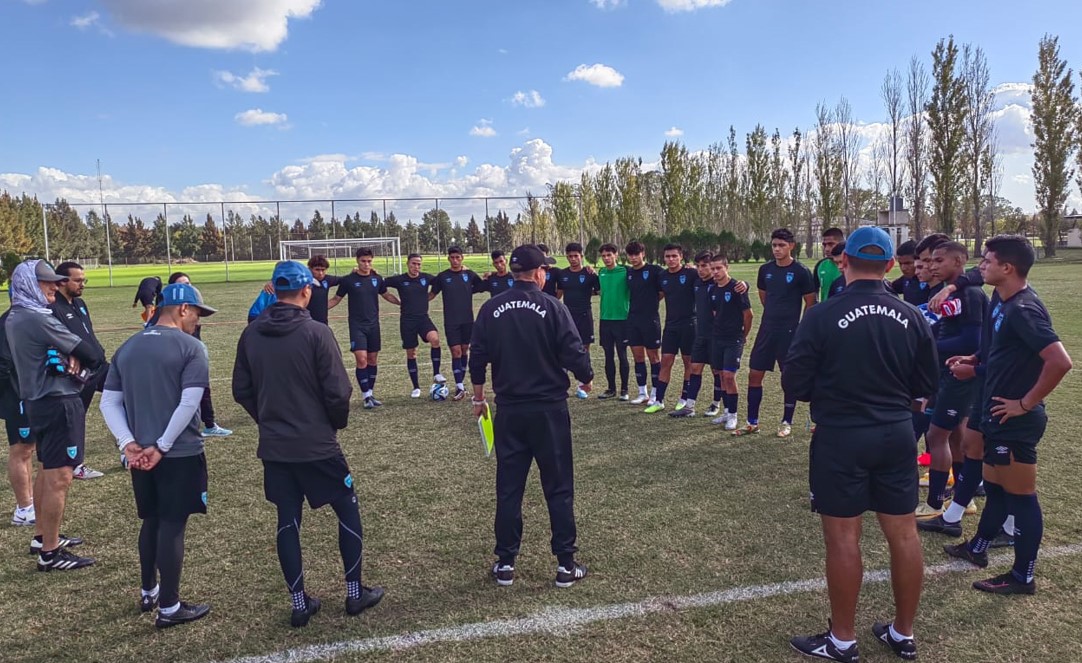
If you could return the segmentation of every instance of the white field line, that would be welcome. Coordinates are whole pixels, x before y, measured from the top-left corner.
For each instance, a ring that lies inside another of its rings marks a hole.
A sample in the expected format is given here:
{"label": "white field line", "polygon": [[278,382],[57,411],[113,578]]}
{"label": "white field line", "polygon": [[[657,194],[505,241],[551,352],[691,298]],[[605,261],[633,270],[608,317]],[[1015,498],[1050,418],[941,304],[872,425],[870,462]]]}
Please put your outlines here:
{"label": "white field line", "polygon": [[[303,663],[328,660],[341,654],[405,650],[432,644],[537,634],[566,635],[573,629],[594,623],[680,610],[708,607],[826,589],[825,578],[741,587],[720,591],[685,596],[649,598],[640,602],[605,605],[591,608],[550,608],[522,618],[488,621],[395,635],[305,646],[262,655],[249,656],[232,659],[224,663]],[[972,565],[960,560],[924,568],[926,577],[975,570]],[[1082,542],[1041,550],[1041,560],[1082,553]],[[881,583],[889,580],[889,570],[877,570],[865,573],[864,583]],[[1009,553],[994,555],[990,561],[994,565],[1010,562],[1012,558]]]}

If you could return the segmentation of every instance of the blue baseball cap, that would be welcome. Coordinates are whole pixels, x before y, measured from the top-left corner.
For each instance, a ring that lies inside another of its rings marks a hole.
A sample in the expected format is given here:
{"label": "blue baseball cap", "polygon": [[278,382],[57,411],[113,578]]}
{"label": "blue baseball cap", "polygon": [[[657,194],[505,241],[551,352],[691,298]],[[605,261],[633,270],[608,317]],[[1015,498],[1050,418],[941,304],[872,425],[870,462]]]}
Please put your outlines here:
{"label": "blue baseball cap", "polygon": [[[890,236],[880,228],[868,226],[859,228],[850,235],[845,242],[845,254],[852,257],[868,260],[886,262],[894,259],[894,247]],[[875,247],[881,250],[881,254],[865,252],[870,247]]]}
{"label": "blue baseball cap", "polygon": [[165,286],[162,290],[162,307],[177,306],[186,304],[194,307],[198,310],[201,317],[209,316],[217,312],[217,309],[207,306],[199,290],[191,284],[183,283],[175,283]]}
{"label": "blue baseball cap", "polygon": [[272,277],[272,282],[276,291],[281,292],[299,290],[316,282],[309,268],[296,261],[281,261],[276,264]]}

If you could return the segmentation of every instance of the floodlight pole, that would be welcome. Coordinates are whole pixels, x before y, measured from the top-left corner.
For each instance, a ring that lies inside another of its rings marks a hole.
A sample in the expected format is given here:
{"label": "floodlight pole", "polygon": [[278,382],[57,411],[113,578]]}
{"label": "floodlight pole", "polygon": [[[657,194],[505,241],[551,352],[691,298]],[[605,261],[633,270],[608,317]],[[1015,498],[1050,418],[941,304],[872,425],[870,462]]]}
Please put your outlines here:
{"label": "floodlight pole", "polygon": [[43,232],[44,234],[44,239],[45,257],[46,261],[50,261],[49,238],[48,225],[46,209],[47,205],[42,203]]}
{"label": "floodlight pole", "polygon": [[170,230],[169,230],[167,203],[163,203],[163,215],[167,254],[167,262],[168,270],[172,272],[171,259]]}
{"label": "floodlight pole", "polygon": [[223,249],[225,268],[225,279],[228,284],[229,281],[229,269],[228,246],[228,236],[226,231],[227,229],[225,218],[224,201],[221,204],[221,221],[223,228]]}
{"label": "floodlight pole", "polygon": [[485,201],[485,227],[486,247],[489,254],[491,255],[491,242],[489,224],[489,200],[486,196]]}

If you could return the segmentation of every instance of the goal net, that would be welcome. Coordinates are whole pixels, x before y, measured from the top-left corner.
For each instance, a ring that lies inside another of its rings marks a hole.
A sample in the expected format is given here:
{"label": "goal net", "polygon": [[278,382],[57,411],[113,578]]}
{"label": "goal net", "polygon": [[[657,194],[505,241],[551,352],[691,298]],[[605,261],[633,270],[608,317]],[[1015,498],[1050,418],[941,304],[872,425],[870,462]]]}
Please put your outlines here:
{"label": "goal net", "polygon": [[306,262],[311,258],[318,255],[324,256],[330,264],[330,274],[343,274],[356,266],[355,252],[363,246],[371,249],[374,257],[373,268],[382,275],[390,275],[401,273],[403,269],[400,241],[400,237],[380,237],[376,238],[361,238],[306,240],[289,240],[280,242],[280,259]]}

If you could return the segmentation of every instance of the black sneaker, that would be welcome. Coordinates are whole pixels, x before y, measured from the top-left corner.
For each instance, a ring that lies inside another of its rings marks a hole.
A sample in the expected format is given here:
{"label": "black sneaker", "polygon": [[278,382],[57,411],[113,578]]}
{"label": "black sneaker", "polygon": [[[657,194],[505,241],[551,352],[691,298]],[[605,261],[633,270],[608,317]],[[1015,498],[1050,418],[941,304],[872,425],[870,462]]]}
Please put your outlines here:
{"label": "black sneaker", "polygon": [[697,415],[694,409],[689,407],[685,407],[678,410],[675,410],[669,413],[669,416],[673,418],[682,418],[693,417]]}
{"label": "black sneaker", "polygon": [[816,635],[794,637],[790,641],[791,646],[797,651],[807,656],[851,663],[859,663],[859,651],[856,643],[846,649],[841,650],[836,647],[830,637],[830,630],[827,631]]}
{"label": "black sneaker", "polygon": [[974,497],[986,497],[986,493],[985,488],[982,481],[978,486],[974,494]]}
{"label": "black sneaker", "polygon": [[614,389],[608,389],[601,394],[596,397],[600,400],[605,400],[615,398],[617,394]]}
{"label": "black sneaker", "polygon": [[499,586],[511,586],[514,581],[515,569],[513,565],[496,562],[492,568],[491,573]]}
{"label": "black sneaker", "polygon": [[145,613],[149,612],[156,608],[157,606],[160,595],[160,590],[150,595],[141,595],[140,602],[140,612]]}
{"label": "black sneaker", "polygon": [[[60,549],[78,546],[83,544],[84,540],[79,537],[70,537],[60,533],[58,538]],[[41,536],[36,536],[31,539],[29,550],[29,554],[39,554],[43,548]]]}
{"label": "black sneaker", "polygon": [[955,523],[951,523],[945,520],[942,514],[932,518],[923,520],[919,519],[916,522],[919,530],[944,534],[953,537],[958,537],[962,536],[962,530],[961,521]]}
{"label": "black sneaker", "polygon": [[368,609],[376,606],[382,599],[384,595],[384,589],[381,587],[369,587],[361,586],[361,597],[357,599],[346,598],[346,612],[350,615],[357,615]]}
{"label": "black sneaker", "polygon": [[998,548],[1012,547],[1016,544],[1013,535],[1009,534],[1005,531],[1001,529],[995,538],[989,543],[989,548],[993,549]]}
{"label": "black sneaker", "polygon": [[292,610],[290,622],[292,627],[305,627],[309,622],[310,618],[320,611],[321,603],[319,599],[305,594],[306,608],[302,610],[294,609]]}
{"label": "black sneaker", "polygon": [[954,545],[947,545],[942,548],[948,556],[967,561],[980,568],[986,568],[988,565],[988,558],[987,553],[974,553],[969,550],[968,541],[963,541],[962,543]]}
{"label": "black sneaker", "polygon": [[372,405],[372,407],[377,408],[383,406],[382,402],[378,400],[373,397],[369,397],[369,399]]}
{"label": "black sneaker", "polygon": [[78,556],[71,553],[64,548],[60,548],[52,555],[50,559],[46,560],[43,555],[39,555],[37,563],[37,570],[41,572],[46,572],[55,570],[62,571],[72,570],[93,565],[96,561],[91,558]]}
{"label": "black sneaker", "polygon": [[190,604],[182,601],[179,608],[170,615],[164,615],[160,608],[154,623],[157,628],[162,629],[195,621],[204,617],[210,612],[210,606],[207,604]]}
{"label": "black sneaker", "polygon": [[576,582],[586,577],[588,573],[587,567],[575,561],[570,569],[563,566],[558,566],[555,584],[557,588],[569,588],[575,585]]}
{"label": "black sneaker", "polygon": [[1020,594],[1023,595],[1033,595],[1036,591],[1036,584],[1034,580],[1027,583],[1022,582],[1017,579],[1012,572],[1008,572],[989,579],[973,583],[973,588],[981,591],[995,594],[1006,595]]}
{"label": "black sneaker", "polygon": [[872,627],[872,632],[875,637],[888,646],[889,646],[896,656],[905,660],[917,660],[917,652],[915,642],[913,638],[905,638],[901,640],[895,640],[890,633],[890,624],[875,622]]}
{"label": "black sneaker", "polygon": [[365,397],[363,403],[364,409],[372,409],[375,407],[374,403],[374,399],[370,397]]}

